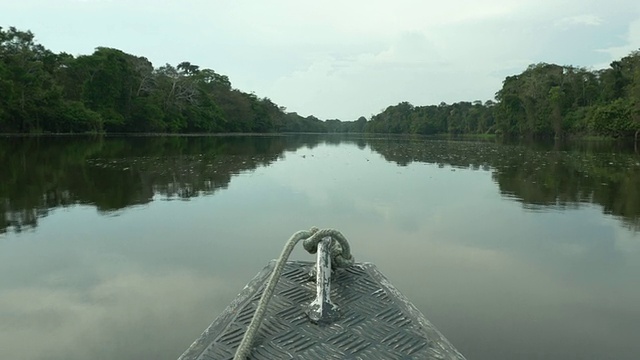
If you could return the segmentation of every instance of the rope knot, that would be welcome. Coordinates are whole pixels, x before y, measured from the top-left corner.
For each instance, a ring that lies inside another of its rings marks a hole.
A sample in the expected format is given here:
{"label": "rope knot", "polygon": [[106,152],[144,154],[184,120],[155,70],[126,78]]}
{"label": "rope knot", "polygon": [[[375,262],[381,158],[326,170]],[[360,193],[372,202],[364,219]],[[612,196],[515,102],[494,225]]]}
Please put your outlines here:
{"label": "rope knot", "polygon": [[317,250],[318,243],[325,237],[330,237],[334,240],[332,243],[331,248],[332,268],[341,267],[348,267],[354,264],[354,259],[350,252],[350,247],[344,235],[335,229],[325,229],[319,230],[315,227],[312,227],[310,231],[310,236],[303,241],[303,246],[308,253],[315,254]]}

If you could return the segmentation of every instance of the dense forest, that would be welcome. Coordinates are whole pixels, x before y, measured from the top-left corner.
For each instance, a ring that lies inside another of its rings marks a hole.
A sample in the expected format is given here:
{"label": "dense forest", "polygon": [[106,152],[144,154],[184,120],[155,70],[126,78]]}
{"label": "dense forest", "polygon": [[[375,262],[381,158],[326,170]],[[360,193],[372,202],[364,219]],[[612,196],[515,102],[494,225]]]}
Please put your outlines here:
{"label": "dense forest", "polygon": [[138,132],[171,133],[268,132],[325,131],[325,123],[314,117],[302,117],[294,113],[287,113],[268,98],[260,98],[233,88],[228,77],[185,61],[175,66],[167,64],[156,69],[148,59],[128,54],[117,49],[100,47],[91,55],[74,56],[64,53],[56,54],[34,41],[34,34],[11,27],[5,31],[0,27],[0,133],[109,133]]}
{"label": "dense forest", "polygon": [[185,61],[175,66],[167,64],[156,68],[148,59],[111,48],[98,47],[93,54],[75,56],[65,53],[56,54],[36,42],[33,33],[10,27],[7,31],[0,27],[0,133],[134,133],[309,132],[359,132],[411,134],[500,134],[510,136],[543,137],[563,137],[569,135],[591,135],[613,137],[639,136],[640,128],[640,51],[635,51],[603,70],[592,71],[582,68],[542,63],[531,65],[521,74],[507,77],[494,100],[420,106],[404,102],[389,107],[369,120],[362,116],[357,121],[325,120],[290,113],[267,98],[262,98],[233,88],[228,77]]}
{"label": "dense forest", "polygon": [[514,136],[560,138],[569,135],[619,137],[637,136],[640,129],[640,51],[636,51],[618,61],[614,61],[608,69],[593,71],[582,68],[542,63],[530,65],[523,73],[505,78],[501,89],[497,92],[495,101],[458,102],[450,105],[443,103],[436,106],[414,106],[406,102],[393,106],[372,117],[366,128],[369,132],[432,134],[478,134],[493,133]]}

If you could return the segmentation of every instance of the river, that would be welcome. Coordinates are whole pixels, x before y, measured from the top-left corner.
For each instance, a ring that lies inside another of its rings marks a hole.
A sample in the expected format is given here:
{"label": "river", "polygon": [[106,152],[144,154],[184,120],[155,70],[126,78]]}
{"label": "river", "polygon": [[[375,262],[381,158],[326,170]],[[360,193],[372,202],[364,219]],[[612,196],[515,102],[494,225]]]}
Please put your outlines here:
{"label": "river", "polygon": [[[524,359],[636,360],[640,351],[640,157],[632,147],[606,143],[542,144],[503,144],[492,141],[461,141],[400,137],[289,135],[285,136],[51,137],[0,137],[0,202],[3,212],[0,223],[0,358],[25,360],[142,359],[175,360],[269,260],[276,257],[292,232],[313,226],[337,228],[347,236],[357,261],[373,262],[469,360]],[[314,260],[300,248],[293,253],[293,259]]]}

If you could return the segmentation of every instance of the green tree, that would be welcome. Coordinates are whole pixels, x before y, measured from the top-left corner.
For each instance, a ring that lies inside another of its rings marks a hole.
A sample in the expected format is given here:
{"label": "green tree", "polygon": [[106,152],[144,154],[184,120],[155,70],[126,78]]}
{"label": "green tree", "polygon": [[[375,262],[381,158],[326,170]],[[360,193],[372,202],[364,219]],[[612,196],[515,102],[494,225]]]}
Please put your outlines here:
{"label": "green tree", "polygon": [[34,35],[30,32],[20,31],[11,26],[6,32],[0,28],[0,72],[0,88],[2,92],[2,109],[0,113],[0,129],[4,131],[17,132],[39,132],[48,127],[48,123],[55,114],[54,110],[61,103],[61,94],[54,82],[52,74],[57,64],[57,56],[42,46],[34,41]]}

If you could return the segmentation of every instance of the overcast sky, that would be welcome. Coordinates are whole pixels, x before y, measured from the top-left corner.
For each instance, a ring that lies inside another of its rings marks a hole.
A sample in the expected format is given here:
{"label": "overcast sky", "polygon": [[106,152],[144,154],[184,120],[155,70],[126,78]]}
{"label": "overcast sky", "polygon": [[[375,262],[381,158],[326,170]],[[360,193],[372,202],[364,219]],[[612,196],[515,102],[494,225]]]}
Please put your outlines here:
{"label": "overcast sky", "polygon": [[354,120],[361,116],[369,117],[402,100],[421,105],[492,99],[506,76],[520,73],[531,63],[545,62],[599,69],[640,48],[640,0],[393,0],[315,0],[181,0],[0,0],[0,26],[31,30],[40,44],[55,52],[65,51],[74,55],[89,54],[98,46],[113,47],[134,55],[145,56],[157,67],[187,61],[229,76],[233,87],[265,97],[304,116],[314,115],[322,119]]}

